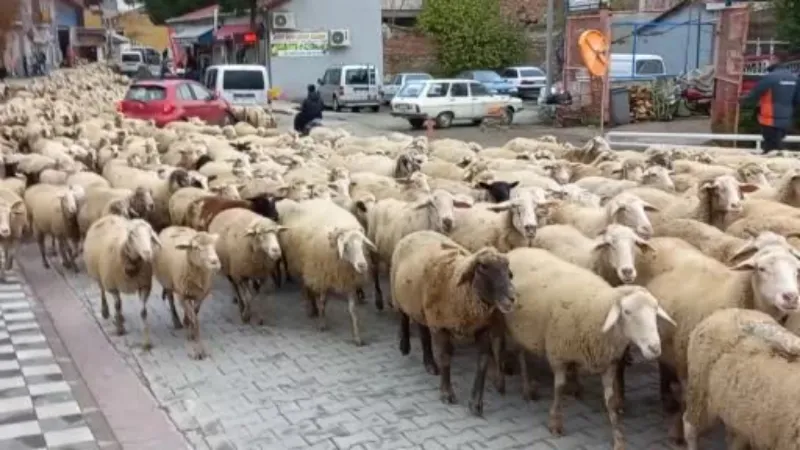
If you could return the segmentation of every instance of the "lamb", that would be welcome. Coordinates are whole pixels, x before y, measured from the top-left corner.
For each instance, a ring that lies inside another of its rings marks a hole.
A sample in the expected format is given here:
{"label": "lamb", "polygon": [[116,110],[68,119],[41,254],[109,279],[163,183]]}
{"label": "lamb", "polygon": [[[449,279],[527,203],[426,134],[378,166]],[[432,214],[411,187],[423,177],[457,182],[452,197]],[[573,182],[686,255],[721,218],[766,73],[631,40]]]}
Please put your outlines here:
{"label": "lamb", "polygon": [[683,417],[684,433],[688,450],[698,450],[697,439],[699,434],[720,420],[725,425],[729,438],[729,448],[752,448],[776,450],[794,450],[798,447],[797,437],[800,433],[796,407],[800,397],[797,381],[800,368],[797,358],[800,354],[800,338],[784,329],[771,317],[761,312],[731,308],[715,312],[698,324],[690,334],[688,348],[688,377],[686,385],[686,411]]}
{"label": "lamb", "polygon": [[73,245],[78,246],[80,236],[77,218],[79,201],[85,194],[79,186],[60,186],[43,184],[30,187],[26,190],[24,196],[25,204],[29,212],[34,239],[37,241],[44,267],[49,269],[50,265],[45,254],[45,238],[50,235],[57,242],[64,266],[78,272]]}
{"label": "lamb", "polygon": [[288,274],[297,275],[302,279],[304,295],[308,301],[309,315],[316,316],[318,329],[323,330],[327,328],[325,308],[329,292],[337,292],[347,295],[354,343],[359,347],[363,344],[357,312],[356,290],[362,288],[369,270],[369,265],[364,253],[366,248],[375,251],[375,245],[368,239],[356,217],[330,201],[316,199],[302,202],[284,201],[279,204],[282,224],[289,229],[281,235],[281,246],[288,254],[287,262]]}
{"label": "lamb", "polygon": [[181,169],[175,169],[163,178],[154,173],[133,169],[135,171],[124,176],[125,172],[115,174],[110,177],[104,173],[105,177],[110,180],[112,187],[134,189],[141,187],[149,189],[154,201],[154,209],[148,218],[155,230],[160,230],[170,225],[168,201],[171,195],[180,188],[190,186],[194,183],[188,171]]}
{"label": "lamb", "polygon": [[742,211],[743,193],[753,192],[759,188],[755,185],[740,182],[730,175],[723,175],[701,181],[696,198],[687,199],[677,202],[662,210],[658,215],[660,220],[667,219],[687,218],[694,219],[721,229]]}
{"label": "lamb", "polygon": [[[470,208],[473,202],[442,190],[436,190],[429,195],[421,197],[413,203],[392,199],[384,199],[377,202],[366,211],[367,227],[367,238],[376,245],[376,252],[371,257],[373,273],[373,282],[375,290],[375,305],[379,310],[383,310],[383,297],[379,279],[380,267],[381,263],[385,264],[389,261],[397,243],[403,237],[415,231],[428,229],[445,233],[451,232],[456,224],[455,219],[454,208]],[[366,210],[366,205],[362,205]]]}
{"label": "lamb", "polygon": [[[550,432],[558,436],[563,435],[562,400],[568,372],[572,368],[594,374],[602,374],[605,404],[613,430],[613,445],[615,450],[625,448],[617,410],[619,400],[615,395],[616,364],[622,357],[629,344],[636,345],[647,359],[657,358],[662,351],[657,326],[658,317],[674,326],[675,322],[659,304],[656,296],[639,286],[621,286],[613,288],[600,277],[586,269],[574,265],[542,249],[519,248],[507,253],[511,270],[515,275],[514,285],[517,290],[519,308],[506,316],[508,332],[523,350],[546,357],[554,373],[554,394],[549,423]],[[536,392],[530,384],[525,355],[521,353],[520,360],[525,398],[536,398]]]}
{"label": "lamb", "polygon": [[641,184],[668,192],[675,192],[676,188],[675,184],[671,177],[672,173],[669,169],[658,165],[647,167],[642,174]]}
{"label": "lamb", "polygon": [[652,225],[645,212],[659,210],[655,207],[633,195],[623,192],[607,202],[603,208],[597,208],[585,207],[561,201],[548,206],[547,219],[550,224],[568,224],[573,226],[589,237],[594,237],[601,233],[608,224],[615,223],[625,225],[633,229],[640,235],[646,238],[652,236]]}
{"label": "lamb", "polygon": [[102,216],[109,214],[117,214],[127,218],[147,218],[154,208],[154,202],[149,190],[141,187],[134,190],[105,187],[93,187],[86,192],[85,200],[80,207],[77,215],[78,226],[81,236],[85,235],[91,225]]}
{"label": "lamb", "polygon": [[182,325],[177,315],[175,304],[175,295],[180,302],[184,313],[184,323],[189,329],[188,340],[195,342],[189,356],[193,359],[203,359],[208,354],[200,341],[199,330],[199,312],[203,302],[208,296],[212,287],[213,275],[221,266],[215,248],[219,235],[196,231],[189,228],[172,226],[164,229],[159,235],[160,248],[157,252],[153,264],[154,276],[163,289],[162,297],[169,301],[170,310],[174,327],[181,329]]}
{"label": "lamb", "polygon": [[13,261],[16,255],[17,248],[28,226],[28,211],[22,198],[14,192],[4,188],[0,188],[0,246],[2,246],[2,261],[0,261],[0,280],[6,281],[6,271],[11,269],[13,265]]}
{"label": "lamb", "polygon": [[276,205],[277,199],[269,195],[263,194],[244,200],[235,200],[216,195],[208,195],[194,200],[188,206],[184,218],[184,222],[189,226],[200,231],[207,230],[209,225],[216,215],[227,209],[234,208],[243,208],[248,209],[260,215],[276,222],[280,219]]}
{"label": "lamb", "polygon": [[[479,416],[483,414],[483,388],[492,347],[502,339],[503,330],[497,325],[495,309],[507,315],[514,307],[515,295],[507,257],[491,247],[486,247],[473,254],[445,236],[428,229],[409,234],[399,241],[391,257],[390,285],[393,302],[401,314],[400,351],[406,356],[410,350],[410,321],[418,323],[425,367],[430,374],[440,374],[440,397],[443,402],[453,404],[456,400],[450,380],[451,361],[453,352],[452,333],[475,335],[480,344],[479,362],[469,406],[472,413]],[[437,358],[433,358],[432,340],[435,346]]]}
{"label": "lamb", "polygon": [[[731,268],[697,251],[683,250],[679,264],[649,281],[646,287],[660,299],[664,308],[678,323],[677,329],[660,329],[665,346],[659,365],[662,378],[661,393],[665,408],[669,411],[674,411],[680,402],[672,403],[670,393],[670,384],[676,380],[685,381],[687,376],[687,348],[690,333],[699,322],[717,310],[728,308],[743,308],[760,310],[780,320],[800,307],[797,274],[800,269],[800,261],[788,250],[779,246],[769,246]],[[675,415],[671,434],[676,438],[682,436],[680,415]]]}
{"label": "lamb", "polygon": [[109,319],[109,310],[106,295],[108,291],[114,299],[116,333],[122,336],[125,332],[120,293],[138,293],[142,305],[141,316],[144,330],[143,347],[146,351],[152,347],[147,319],[147,302],[151,293],[154,252],[154,248],[161,246],[159,240],[152,228],[147,222],[141,219],[128,219],[115,215],[108,215],[96,221],[88,230],[83,247],[83,253],[88,275],[97,282],[101,295],[101,314],[104,319]]}
{"label": "lamb", "polygon": [[170,221],[173,226],[191,226],[186,221],[187,213],[191,203],[198,199],[214,195],[206,190],[190,186],[181,188],[175,191],[175,193],[170,197],[168,205]]}
{"label": "lamb", "polygon": [[278,238],[279,233],[286,231],[285,227],[279,226],[276,222],[244,208],[231,208],[220,212],[209,223],[208,230],[220,237],[216,242],[216,251],[221,263],[221,271],[231,283],[235,294],[235,301],[239,306],[241,318],[244,323],[249,323],[253,317],[251,306],[255,295],[245,281],[264,278],[274,270],[283,253]]}
{"label": "lamb", "polygon": [[613,287],[621,285],[634,283],[637,277],[636,264],[639,259],[639,252],[646,253],[655,250],[651,245],[628,227],[617,224],[610,224],[596,239],[588,238],[575,228],[569,225],[550,225],[540,228],[531,246],[544,249],[549,251],[563,260],[592,271],[601,277]]}
{"label": "lamb", "polygon": [[482,205],[465,209],[456,209],[455,214],[455,225],[448,236],[454,241],[468,250],[474,252],[484,247],[493,246],[499,251],[504,253],[514,248],[522,246],[530,246],[536,234],[539,223],[536,212],[539,205],[548,203],[544,190],[535,188],[529,188],[515,191],[512,199],[502,203]]}

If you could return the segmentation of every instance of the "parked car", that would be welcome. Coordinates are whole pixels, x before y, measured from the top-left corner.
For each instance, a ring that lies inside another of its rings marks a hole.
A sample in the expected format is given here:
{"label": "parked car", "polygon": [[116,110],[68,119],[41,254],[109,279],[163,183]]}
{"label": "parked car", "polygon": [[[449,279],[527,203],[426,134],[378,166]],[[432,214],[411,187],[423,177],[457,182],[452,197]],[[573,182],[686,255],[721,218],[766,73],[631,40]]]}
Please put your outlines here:
{"label": "parked car", "polygon": [[325,106],[339,112],[343,108],[349,108],[356,113],[363,107],[368,107],[375,112],[379,111],[381,102],[379,94],[378,74],[375,65],[359,64],[341,65],[328,68],[322,78],[318,80],[320,95]]}
{"label": "parked car", "polygon": [[259,65],[230,64],[226,65],[215,65],[208,68],[205,74],[204,85],[219,97],[227,101],[230,105],[239,106],[267,106],[270,102],[268,91],[270,86],[268,74],[265,66]]}
{"label": "parked car", "polygon": [[383,86],[380,92],[382,101],[385,104],[389,104],[391,100],[400,88],[407,82],[414,81],[429,80],[433,78],[430,74],[424,73],[399,73],[393,77],[391,81]]}
{"label": "parked car", "polygon": [[489,90],[490,93],[496,94],[517,95],[518,92],[516,87],[510,82],[501,77],[498,73],[490,70],[472,70],[459,73],[455,78],[473,80],[480,82]]}
{"label": "parked car", "polygon": [[518,66],[514,67],[509,67],[503,70],[500,74],[503,78],[514,85],[517,89],[519,97],[525,99],[536,99],[540,96],[540,92],[546,85],[546,74],[542,69],[532,66]]}
{"label": "parked car", "polygon": [[124,98],[118,105],[117,109],[126,117],[146,120],[153,119],[157,126],[161,127],[171,122],[197,117],[213,124],[226,125],[233,123],[233,117],[228,103],[195,81],[183,79],[143,80],[133,83],[129,88]]}
{"label": "parked car", "polygon": [[447,128],[457,121],[465,121],[480,124],[493,108],[501,108],[504,122],[511,123],[515,114],[523,109],[522,100],[505,95],[494,95],[480,82],[461,79],[436,79],[424,81],[415,81],[405,84],[391,101],[391,116],[405,118],[416,129],[422,128],[426,119],[433,118],[439,128]]}
{"label": "parked car", "polygon": [[630,80],[643,81],[654,80],[667,74],[664,61],[661,56],[652,54],[646,54],[612,53],[609,71],[609,78],[613,81],[632,81]]}
{"label": "parked car", "polygon": [[132,77],[139,71],[140,66],[145,65],[153,77],[159,77],[161,72],[161,55],[154,49],[150,47],[128,47],[120,52],[119,58],[116,63],[117,68],[120,73]]}

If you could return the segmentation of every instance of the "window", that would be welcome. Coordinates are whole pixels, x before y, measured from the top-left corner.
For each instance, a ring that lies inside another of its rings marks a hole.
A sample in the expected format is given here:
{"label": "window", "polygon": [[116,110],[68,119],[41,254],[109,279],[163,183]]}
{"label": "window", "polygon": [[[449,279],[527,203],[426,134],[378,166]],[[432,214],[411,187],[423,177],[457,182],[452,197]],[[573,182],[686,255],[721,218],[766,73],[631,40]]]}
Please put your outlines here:
{"label": "window", "polygon": [[479,83],[470,83],[470,87],[472,95],[476,97],[481,96],[487,96],[491,95],[487,88],[483,85]]}
{"label": "window", "polygon": [[546,76],[544,72],[543,71],[536,68],[531,68],[533,69],[524,69],[520,70],[521,74],[521,76],[526,77],[544,77]]}
{"label": "window", "polygon": [[395,75],[392,79],[389,84],[392,85],[401,85],[402,83],[402,76],[400,75]]}
{"label": "window", "polygon": [[265,90],[265,78],[262,71],[258,70],[225,70],[222,75],[223,77],[223,81],[222,90]]}
{"label": "window", "polygon": [[[502,77],[507,78],[518,78],[518,73],[516,69],[505,69],[501,74]],[[522,71],[523,73],[526,71]]]}
{"label": "window", "polygon": [[211,69],[207,71],[206,78],[206,87],[213,90],[216,90],[217,74],[218,70],[216,69]]}
{"label": "window", "polygon": [[364,67],[362,68],[350,68],[345,71],[345,85],[369,85],[376,84],[376,76],[374,67]]}
{"label": "window", "polygon": [[423,89],[424,85],[419,83],[411,83],[403,85],[403,86],[396,95],[396,97],[401,98],[415,98],[419,97]]}
{"label": "window", "polygon": [[126,63],[141,62],[141,55],[137,53],[123,53],[121,56],[121,61]]}
{"label": "window", "polygon": [[340,83],[341,73],[341,69],[329,69],[326,73],[324,79],[323,77],[324,84],[330,84],[337,85]]}
{"label": "window", "polygon": [[144,102],[158,100],[166,100],[166,91],[163,87],[159,86],[136,85],[132,85],[127,92],[125,98],[127,100],[142,101]]}
{"label": "window", "polygon": [[502,81],[502,78],[495,72],[486,70],[484,71],[475,71],[473,79],[482,82],[489,82]]}
{"label": "window", "polygon": [[636,60],[636,75],[659,75],[664,74],[665,70],[663,64],[660,60],[650,59],[652,60]]}
{"label": "window", "polygon": [[211,93],[199,84],[188,84],[191,90],[195,99],[200,100],[205,100],[210,97]]}
{"label": "window", "polygon": [[432,98],[445,97],[451,84],[447,83],[431,83],[429,86],[426,97]]}
{"label": "window", "polygon": [[473,79],[472,73],[470,72],[461,72],[454,78],[461,79]]}
{"label": "window", "polygon": [[179,100],[187,101],[191,101],[195,100],[192,91],[189,87],[189,85],[184,83],[179,86],[177,90],[177,96]]}
{"label": "window", "polygon": [[450,94],[453,97],[469,97],[469,92],[466,83],[453,83]]}

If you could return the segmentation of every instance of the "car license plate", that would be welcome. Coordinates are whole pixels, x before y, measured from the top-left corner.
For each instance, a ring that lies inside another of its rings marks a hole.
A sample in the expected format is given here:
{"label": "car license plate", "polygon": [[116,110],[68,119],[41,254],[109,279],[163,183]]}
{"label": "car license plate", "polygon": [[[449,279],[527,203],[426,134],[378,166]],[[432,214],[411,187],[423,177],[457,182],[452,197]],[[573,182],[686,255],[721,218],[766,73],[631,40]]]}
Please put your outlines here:
{"label": "car license plate", "polygon": [[255,98],[255,94],[235,94],[233,95],[234,99],[251,99]]}
{"label": "car license plate", "polygon": [[398,111],[407,111],[411,109],[410,106],[410,105],[403,104],[399,104],[395,106]]}

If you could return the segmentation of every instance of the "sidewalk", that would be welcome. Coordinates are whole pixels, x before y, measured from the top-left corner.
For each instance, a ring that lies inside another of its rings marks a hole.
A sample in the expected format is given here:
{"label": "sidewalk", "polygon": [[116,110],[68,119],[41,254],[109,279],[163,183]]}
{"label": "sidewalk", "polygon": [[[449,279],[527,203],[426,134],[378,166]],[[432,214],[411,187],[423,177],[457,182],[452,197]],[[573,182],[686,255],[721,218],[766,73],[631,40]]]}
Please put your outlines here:
{"label": "sidewalk", "polygon": [[118,448],[102,415],[98,410],[71,362],[47,315],[21,282],[18,276],[9,274],[9,282],[0,286],[0,448],[7,450],[57,448],[64,445],[76,450]]}

